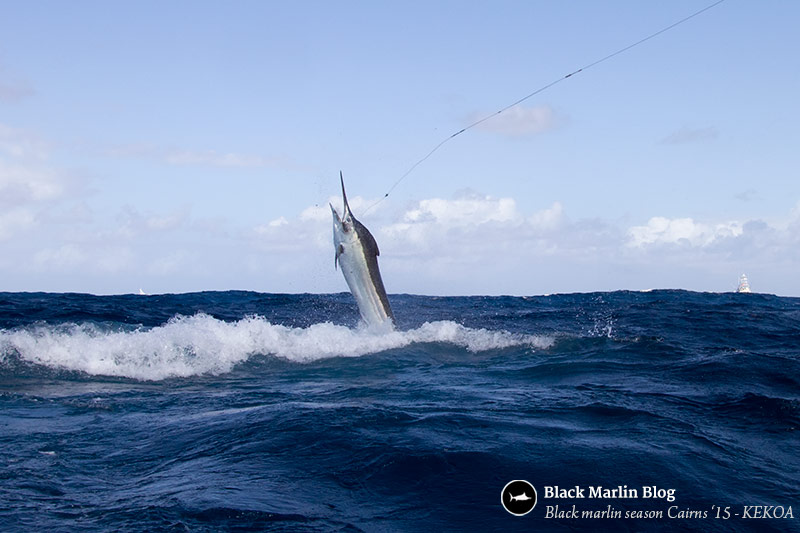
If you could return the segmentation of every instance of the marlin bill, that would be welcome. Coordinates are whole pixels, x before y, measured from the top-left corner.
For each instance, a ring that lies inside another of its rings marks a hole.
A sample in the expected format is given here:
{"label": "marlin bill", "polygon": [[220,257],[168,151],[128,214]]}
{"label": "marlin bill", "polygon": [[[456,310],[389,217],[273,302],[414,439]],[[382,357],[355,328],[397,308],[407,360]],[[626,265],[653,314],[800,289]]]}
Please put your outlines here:
{"label": "marlin bill", "polygon": [[348,286],[356,301],[362,319],[368,327],[386,325],[391,328],[394,324],[394,318],[379,270],[377,257],[380,253],[376,242],[369,230],[354,217],[348,203],[343,178],[340,171],[343,201],[343,209],[341,218],[332,204],[333,226],[333,240],[335,248],[335,267],[340,267]]}

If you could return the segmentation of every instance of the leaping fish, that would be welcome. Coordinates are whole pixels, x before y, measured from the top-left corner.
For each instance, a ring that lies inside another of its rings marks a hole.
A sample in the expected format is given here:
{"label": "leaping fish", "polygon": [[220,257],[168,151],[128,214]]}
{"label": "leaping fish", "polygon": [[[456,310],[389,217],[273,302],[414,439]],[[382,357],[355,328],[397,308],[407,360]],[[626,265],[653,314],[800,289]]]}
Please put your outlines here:
{"label": "leaping fish", "polygon": [[347,200],[343,178],[340,171],[344,208],[341,218],[333,206],[330,205],[333,217],[333,240],[335,248],[335,267],[340,266],[348,286],[356,301],[361,317],[367,326],[388,324],[392,328],[394,324],[394,318],[379,270],[377,257],[380,253],[376,241],[368,229],[353,216]]}

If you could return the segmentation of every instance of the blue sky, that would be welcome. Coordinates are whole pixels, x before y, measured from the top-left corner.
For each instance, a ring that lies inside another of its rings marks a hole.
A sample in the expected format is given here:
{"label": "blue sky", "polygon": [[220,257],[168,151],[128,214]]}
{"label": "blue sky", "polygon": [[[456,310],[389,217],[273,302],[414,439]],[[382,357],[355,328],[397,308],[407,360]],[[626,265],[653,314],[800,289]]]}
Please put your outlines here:
{"label": "blue sky", "polygon": [[800,296],[800,149],[800,112],[799,3],[786,1],[756,3],[730,0],[631,50],[563,82],[450,141],[400,183],[382,203],[366,211],[417,161],[448,135],[587,64],[624,47],[712,3],[699,1],[621,2],[270,2],[4,3],[0,39],[0,290],[111,293],[242,289],[270,292],[335,292],[347,290],[342,275],[334,270],[329,201],[339,206],[338,173],[343,170],[354,210],[379,241],[384,281],[389,292],[436,294],[531,294],[622,289],[677,288],[730,291],[745,271],[755,291]]}

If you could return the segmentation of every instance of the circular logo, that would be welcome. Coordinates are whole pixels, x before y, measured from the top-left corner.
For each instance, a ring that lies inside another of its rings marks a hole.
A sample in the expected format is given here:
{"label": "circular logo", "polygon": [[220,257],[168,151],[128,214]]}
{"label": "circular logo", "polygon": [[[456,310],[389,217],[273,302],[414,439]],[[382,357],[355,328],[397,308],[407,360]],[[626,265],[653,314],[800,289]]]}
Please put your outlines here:
{"label": "circular logo", "polygon": [[528,481],[522,480],[514,480],[505,485],[501,493],[501,502],[504,508],[510,513],[516,516],[522,516],[528,513],[535,507],[537,500],[537,496],[536,489]]}

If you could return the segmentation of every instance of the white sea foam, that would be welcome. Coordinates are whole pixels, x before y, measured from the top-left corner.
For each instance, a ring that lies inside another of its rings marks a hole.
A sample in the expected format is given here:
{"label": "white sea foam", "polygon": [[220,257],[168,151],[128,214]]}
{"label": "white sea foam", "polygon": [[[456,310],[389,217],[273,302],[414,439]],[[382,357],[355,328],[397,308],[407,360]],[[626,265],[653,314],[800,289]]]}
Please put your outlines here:
{"label": "white sea foam", "polygon": [[430,322],[409,331],[377,332],[359,328],[355,329],[326,322],[303,328],[295,328],[274,324],[261,317],[247,317],[235,322],[222,321],[205,314],[178,316],[161,326],[131,331],[110,331],[92,324],[78,324],[67,327],[43,325],[13,330],[0,330],[0,364],[12,354],[27,362],[54,368],[84,372],[93,375],[119,376],[145,380],[161,380],[165,378],[229,372],[236,365],[258,354],[271,355],[300,363],[335,357],[356,357],[419,343],[446,343],[474,352],[518,346],[545,348],[553,342],[551,338],[482,329],[468,328],[451,321]]}

